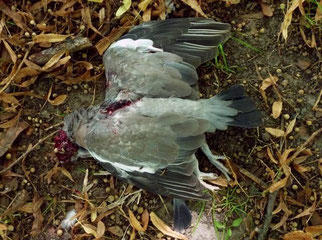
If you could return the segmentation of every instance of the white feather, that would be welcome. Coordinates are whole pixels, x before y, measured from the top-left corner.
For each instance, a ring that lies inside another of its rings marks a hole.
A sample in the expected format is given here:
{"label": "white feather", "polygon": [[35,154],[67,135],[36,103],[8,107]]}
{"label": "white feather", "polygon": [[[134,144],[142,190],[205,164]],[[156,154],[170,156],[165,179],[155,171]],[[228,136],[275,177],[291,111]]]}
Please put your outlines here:
{"label": "white feather", "polygon": [[76,213],[75,209],[70,210],[67,214],[66,217],[61,223],[61,227],[65,229],[69,229],[71,227],[75,224],[77,220],[75,216],[76,214]]}
{"label": "white feather", "polygon": [[140,52],[147,52],[151,51],[158,52],[163,52],[163,50],[159,48],[153,47],[153,41],[149,39],[140,39],[136,40],[128,39],[123,39],[113,43],[110,47],[110,49],[115,48],[126,48],[136,50]]}

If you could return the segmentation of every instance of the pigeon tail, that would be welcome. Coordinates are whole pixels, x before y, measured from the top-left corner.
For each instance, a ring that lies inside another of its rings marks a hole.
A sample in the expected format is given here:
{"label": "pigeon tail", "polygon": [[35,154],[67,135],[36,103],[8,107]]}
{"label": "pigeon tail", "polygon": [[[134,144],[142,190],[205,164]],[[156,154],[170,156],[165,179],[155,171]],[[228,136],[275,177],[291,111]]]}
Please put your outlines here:
{"label": "pigeon tail", "polygon": [[216,129],[221,130],[226,130],[229,126],[233,126],[247,128],[252,128],[260,126],[261,122],[261,113],[257,109],[252,99],[245,95],[245,91],[243,87],[239,85],[235,85],[229,89],[218,94],[216,96],[206,100],[200,100],[203,106],[204,111],[206,118],[210,123],[211,127],[208,132],[214,132]]}
{"label": "pigeon tail", "polygon": [[187,228],[191,225],[191,222],[192,216],[189,209],[186,204],[184,200],[175,198],[173,199],[174,207],[174,230],[177,231],[181,231]]}

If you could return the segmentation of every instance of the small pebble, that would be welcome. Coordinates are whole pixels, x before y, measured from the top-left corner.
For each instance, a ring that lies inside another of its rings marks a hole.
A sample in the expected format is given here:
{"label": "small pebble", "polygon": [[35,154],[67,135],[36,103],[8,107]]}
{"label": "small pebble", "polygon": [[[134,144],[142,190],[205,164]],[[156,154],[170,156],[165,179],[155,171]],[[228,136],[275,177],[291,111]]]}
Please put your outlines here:
{"label": "small pebble", "polygon": [[289,139],[292,140],[295,138],[293,136],[289,136]]}
{"label": "small pebble", "polygon": [[98,179],[94,179],[93,182],[94,184],[98,184]]}
{"label": "small pebble", "polygon": [[37,170],[33,167],[31,169],[30,167],[30,172],[33,173]]}
{"label": "small pebble", "polygon": [[265,28],[261,28],[259,31],[260,33],[264,33],[265,32]]}
{"label": "small pebble", "polygon": [[276,70],[277,75],[278,74],[282,73],[282,68],[281,70],[280,68]]}
{"label": "small pebble", "polygon": [[138,209],[138,205],[136,204],[134,204],[132,208],[134,210],[132,211],[137,211]]}
{"label": "small pebble", "polygon": [[25,32],[25,36],[28,37],[30,37],[30,33],[29,32]]}
{"label": "small pebble", "polygon": [[60,236],[64,235],[63,234],[63,230],[62,229],[58,229],[57,231],[57,235]]}
{"label": "small pebble", "polygon": [[255,222],[254,220],[255,225],[259,225],[260,223],[260,221],[256,219]]}
{"label": "small pebble", "polygon": [[107,183],[108,181],[107,177],[106,179],[105,177],[103,180],[104,183]]}
{"label": "small pebble", "polygon": [[114,202],[115,199],[113,195],[110,195],[107,200],[110,202]]}
{"label": "small pebble", "polygon": [[295,127],[294,130],[295,132],[299,132],[301,130],[297,127]]}
{"label": "small pebble", "polygon": [[297,222],[292,222],[292,226],[293,228],[297,228],[298,224]]}
{"label": "small pebble", "polygon": [[302,103],[303,101],[303,99],[299,99],[301,98],[297,99],[296,98],[297,103]]}
{"label": "small pebble", "polygon": [[78,85],[73,85],[73,87],[75,90],[78,89]]}
{"label": "small pebble", "polygon": [[80,27],[79,27],[81,31],[85,30],[85,26],[84,25],[80,25]]}
{"label": "small pebble", "polygon": [[312,125],[312,121],[308,120],[307,119],[306,123],[309,127],[310,126]]}
{"label": "small pebble", "polygon": [[12,156],[11,153],[7,153],[6,155],[6,159],[9,160],[13,157]]}
{"label": "small pebble", "polygon": [[293,191],[294,190],[298,190],[298,185],[294,184],[292,186]]}
{"label": "small pebble", "polygon": [[14,226],[12,225],[8,225],[7,227],[8,231],[12,231],[10,232],[14,231]]}
{"label": "small pebble", "polygon": [[32,25],[36,25],[35,21],[33,20],[31,20],[30,23]]}
{"label": "small pebble", "polygon": [[285,114],[283,115],[284,119],[288,120],[290,117],[290,115],[289,114]]}
{"label": "small pebble", "polygon": [[142,214],[144,210],[142,207],[139,207],[137,211],[139,214]]}
{"label": "small pebble", "polygon": [[304,89],[303,91],[302,89],[297,92],[301,95],[305,94],[304,93]]}
{"label": "small pebble", "polygon": [[108,193],[112,190],[110,189],[112,188],[108,187],[104,190]]}
{"label": "small pebble", "polygon": [[310,201],[314,202],[313,201],[315,200],[314,196],[310,196]]}

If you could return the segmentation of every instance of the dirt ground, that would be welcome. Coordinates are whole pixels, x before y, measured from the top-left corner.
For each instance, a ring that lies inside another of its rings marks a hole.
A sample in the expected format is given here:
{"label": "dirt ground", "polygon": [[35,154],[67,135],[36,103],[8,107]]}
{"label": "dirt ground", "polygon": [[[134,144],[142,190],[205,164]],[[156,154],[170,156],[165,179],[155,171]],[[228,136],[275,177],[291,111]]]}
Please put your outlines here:
{"label": "dirt ground", "polygon": [[[238,4],[227,6],[224,2],[214,1],[205,1],[201,6],[207,16],[216,20],[232,24],[232,38],[222,46],[227,59],[222,57],[202,65],[198,70],[200,78],[199,85],[202,98],[208,98],[236,83],[243,85],[263,114],[263,125],[257,129],[228,128],[229,130],[207,135],[207,140],[212,151],[230,159],[234,175],[234,181],[231,186],[223,187],[213,194],[213,201],[206,204],[199,202],[189,203],[194,215],[192,227],[185,232],[189,239],[257,239],[258,233],[268,216],[272,216],[268,232],[264,239],[280,239],[286,234],[298,230],[306,234],[313,225],[322,233],[321,204],[321,191],[322,187],[321,172],[321,151],[322,147],[321,132],[294,157],[298,161],[289,165],[291,173],[279,188],[273,206],[274,212],[267,213],[267,207],[272,194],[267,189],[287,175],[280,160],[284,155],[288,160],[311,135],[322,127],[321,110],[311,110],[321,106],[321,102],[315,105],[322,87],[321,41],[322,37],[321,24],[314,29],[316,48],[309,47],[310,42],[305,43],[300,31],[302,18],[299,11],[295,11],[293,21],[288,30],[288,39],[286,43],[279,34],[286,10],[281,8],[282,1],[267,1],[263,2],[274,12],[271,17],[265,16],[258,1],[242,1]],[[171,227],[171,201],[135,188],[110,176],[99,174],[103,169],[92,159],[84,159],[61,166],[55,157],[53,139],[49,138],[39,145],[9,171],[2,173],[0,185],[0,226],[1,236],[5,239],[94,239],[93,233],[85,227],[89,224],[98,228],[98,221],[95,217],[100,216],[106,230],[103,239],[131,239],[132,229],[129,219],[128,208],[143,222],[141,215],[145,209],[149,213],[154,212]],[[103,75],[95,81],[66,85],[62,80],[48,74],[42,74],[35,83],[24,89],[11,85],[10,92],[29,91],[45,97],[52,85],[54,97],[67,94],[67,99],[62,105],[53,105],[44,99],[33,96],[25,96],[19,99],[22,111],[19,119],[28,123],[28,128],[20,134],[0,161],[1,170],[27,151],[29,144],[34,144],[58,128],[58,124],[63,121],[63,117],[72,110],[98,103],[103,99],[105,85]],[[90,48],[70,54],[72,59],[88,61],[94,66],[94,71],[98,74],[103,71],[101,58],[95,49]],[[61,223],[70,209],[85,212],[72,230],[61,230]],[[136,235],[136,239],[172,239],[161,232],[150,222],[146,231]],[[196,16],[195,10],[179,1],[175,1],[176,8],[169,17]],[[220,173],[207,160],[203,154],[198,152],[201,171]],[[267,128],[286,130],[296,117],[296,122],[290,133],[285,137],[277,137],[265,130]],[[109,10],[111,22],[110,30],[124,24],[113,16],[121,3],[112,3]],[[260,90],[265,79],[275,79],[277,83],[265,88],[267,103]],[[282,102],[281,114],[275,119],[272,115],[272,105],[278,101]],[[48,8],[57,9],[63,4],[55,1],[48,4]],[[312,40],[311,29],[305,28],[302,32],[307,36],[308,41]],[[99,9],[94,2],[82,1],[91,9]],[[14,1],[8,1],[7,6],[14,5],[21,9],[22,4]],[[83,36],[90,36],[92,29],[77,33]],[[84,191],[84,180],[88,171],[87,191]],[[134,14],[135,5],[129,11]],[[98,42],[95,37],[93,43]]]}

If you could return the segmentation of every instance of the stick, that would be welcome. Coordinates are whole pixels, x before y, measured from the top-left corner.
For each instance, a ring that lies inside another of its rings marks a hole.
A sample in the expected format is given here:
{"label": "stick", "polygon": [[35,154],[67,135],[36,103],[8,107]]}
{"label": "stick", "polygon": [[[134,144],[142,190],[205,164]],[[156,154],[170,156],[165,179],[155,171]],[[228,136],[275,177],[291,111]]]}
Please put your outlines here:
{"label": "stick", "polygon": [[1,174],[2,174],[7,171],[9,170],[20,161],[23,159],[32,151],[39,145],[49,138],[56,134],[59,130],[57,130],[53,132],[45,137],[41,139],[34,145],[30,148],[28,148],[24,154],[23,154],[17,159],[13,162],[7,167],[1,170],[0,173]]}
{"label": "stick", "polygon": [[275,191],[275,192],[269,194],[269,199],[267,207],[266,214],[264,222],[262,226],[259,230],[259,235],[257,239],[258,240],[264,240],[266,236],[268,230],[270,226],[271,221],[273,216],[272,212],[273,212],[275,202],[278,192],[279,191]]}

